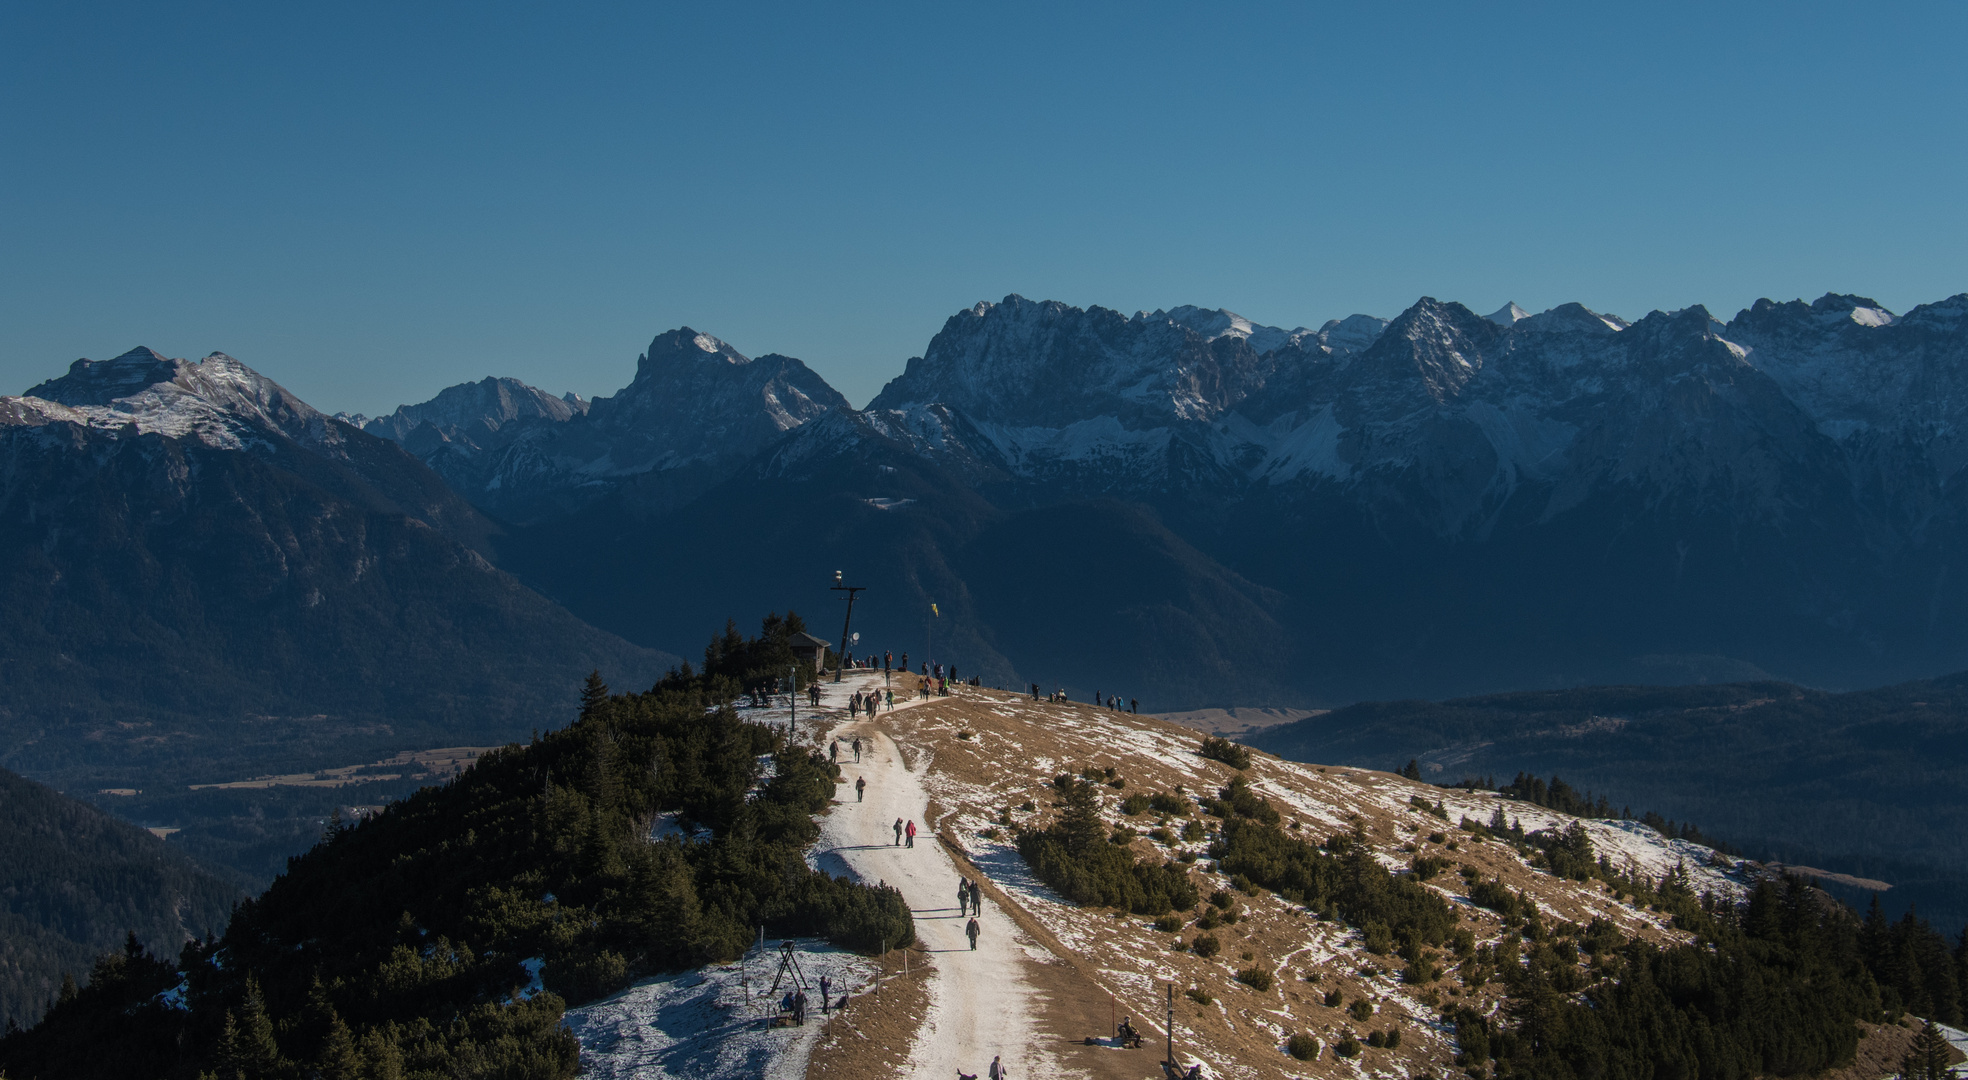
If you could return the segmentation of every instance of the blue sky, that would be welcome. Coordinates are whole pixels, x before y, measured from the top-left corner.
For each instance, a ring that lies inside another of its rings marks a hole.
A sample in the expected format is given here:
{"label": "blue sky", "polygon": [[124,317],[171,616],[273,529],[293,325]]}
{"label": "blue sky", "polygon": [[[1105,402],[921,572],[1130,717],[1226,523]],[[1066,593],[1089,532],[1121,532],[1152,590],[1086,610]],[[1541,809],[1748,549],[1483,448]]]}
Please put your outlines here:
{"label": "blue sky", "polygon": [[590,395],[617,390],[654,333],[687,324],[749,352],[798,355],[861,404],[959,308],[1010,292],[1131,311],[1193,302],[1292,327],[1360,311],[1391,316],[1424,294],[1492,310],[1509,299],[1535,311],[1571,300],[1626,316],[1703,302],[1724,319],[1756,298],[1863,292],[1898,310],[1968,289],[1966,5],[1017,5],[16,4],[0,10],[0,392],[18,392],[79,356],[106,357],[141,342],[175,356],[227,350],[326,409],[379,412],[490,373]]}

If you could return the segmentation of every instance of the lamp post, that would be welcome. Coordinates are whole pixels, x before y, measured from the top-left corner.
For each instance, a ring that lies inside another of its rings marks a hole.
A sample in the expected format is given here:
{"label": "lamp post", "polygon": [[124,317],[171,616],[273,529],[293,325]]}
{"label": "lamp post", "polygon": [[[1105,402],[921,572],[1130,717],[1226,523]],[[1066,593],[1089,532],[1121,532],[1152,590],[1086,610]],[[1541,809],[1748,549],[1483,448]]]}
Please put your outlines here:
{"label": "lamp post", "polygon": [[846,592],[847,608],[844,618],[840,649],[837,656],[836,672],[834,681],[838,683],[842,680],[845,656],[849,641],[849,632],[853,604],[857,593],[866,587],[848,586],[843,583],[843,573],[837,569],[831,590]]}

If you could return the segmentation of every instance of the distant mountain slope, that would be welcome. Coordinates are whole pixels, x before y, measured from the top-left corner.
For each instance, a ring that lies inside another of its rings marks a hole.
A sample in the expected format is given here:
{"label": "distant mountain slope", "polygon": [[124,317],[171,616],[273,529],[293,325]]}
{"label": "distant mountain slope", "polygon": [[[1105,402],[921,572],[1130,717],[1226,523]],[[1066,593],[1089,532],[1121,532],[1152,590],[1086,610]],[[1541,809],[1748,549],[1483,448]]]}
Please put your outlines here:
{"label": "distant mountain slope", "polygon": [[0,398],[0,656],[6,656],[0,722],[7,766],[76,787],[145,786],[165,778],[229,779],[336,759],[360,761],[407,746],[499,741],[521,734],[540,712],[571,706],[578,677],[595,666],[631,685],[650,681],[674,660],[591,628],[491,565],[498,528],[399,447],[323,416],[238,362],[219,355],[194,363],[137,350],[109,362],[79,362],[68,376],[35,388],[47,397]]}
{"label": "distant mountain slope", "polygon": [[1968,766],[1968,673],[1871,690],[1837,694],[1776,682],[1670,687],[1601,687],[1448,700],[1362,703],[1251,734],[1246,742],[1289,759],[1392,768],[1417,757],[1425,779],[1445,783],[1476,775],[1507,782],[1521,770],[1595,790],[1639,813],[1645,808],[1691,822],[1753,855],[1886,880],[1950,932],[1968,921],[1968,793],[1959,780]]}
{"label": "distant mountain slope", "polygon": [[846,400],[797,359],[773,354],[750,359],[715,337],[685,327],[658,336],[638,361],[634,380],[617,394],[582,403],[553,398],[516,380],[496,379],[449,388],[429,403],[401,407],[391,416],[367,422],[365,430],[399,441],[476,504],[506,520],[528,522],[565,515],[615,493],[652,508],[669,509],[708,488],[787,431],[828,412],[848,408]]}
{"label": "distant mountain slope", "polygon": [[[480,455],[459,489],[491,512],[524,517],[527,535],[502,562],[595,620],[649,646],[684,648],[677,632],[725,609],[654,573],[643,553],[676,552],[686,566],[736,566],[726,554],[769,535],[737,586],[777,603],[835,567],[884,584],[881,595],[914,608],[973,593],[941,631],[912,610],[880,636],[978,642],[956,658],[1015,681],[1067,673],[1080,692],[1140,686],[1161,707],[1310,704],[1600,683],[1777,677],[1836,688],[1871,685],[1968,668],[1968,455],[1955,434],[1968,428],[1968,295],[1894,314],[1863,297],[1831,293],[1810,304],[1760,301],[1725,324],[1700,306],[1628,320],[1570,303],[1533,315],[1511,304],[1489,317],[1427,297],[1389,321],[1359,315],[1315,329],[1264,327],[1227,311],[1189,307],[1132,315],[1011,296],[958,312],[864,411],[848,410],[803,367],[764,368],[688,327],[659,337],[627,390],[569,421],[515,420],[507,449]],[[1150,543],[1216,583],[1185,618],[1151,618],[1129,589],[1158,587],[1136,520],[1169,534]],[[1213,656],[1229,646],[1277,661],[1229,702],[1165,658]],[[1054,614],[1087,622],[1050,639],[1006,615],[1028,584],[1049,581]],[[927,495],[896,479],[935,476]]]}
{"label": "distant mountain slope", "polygon": [[186,939],[223,931],[233,904],[244,896],[143,830],[0,768],[0,1018],[30,1027],[59,991],[65,973],[84,983],[97,955],[121,948],[128,932],[161,955],[174,956]]}

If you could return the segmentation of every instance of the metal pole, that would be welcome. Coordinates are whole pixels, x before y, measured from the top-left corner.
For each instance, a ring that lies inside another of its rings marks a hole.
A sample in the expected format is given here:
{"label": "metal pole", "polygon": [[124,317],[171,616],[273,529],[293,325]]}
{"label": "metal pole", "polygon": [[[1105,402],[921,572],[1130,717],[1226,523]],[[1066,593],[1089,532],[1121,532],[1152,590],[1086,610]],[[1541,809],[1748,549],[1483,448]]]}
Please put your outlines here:
{"label": "metal pole", "polygon": [[1168,1002],[1167,1011],[1167,1021],[1165,1033],[1166,1037],[1166,1061],[1172,1068],[1175,1063],[1172,1047],[1173,1019],[1173,984],[1169,983],[1167,989]]}
{"label": "metal pole", "polygon": [[789,737],[796,734],[796,701],[798,689],[797,684],[797,662],[789,670]]}
{"label": "metal pole", "polygon": [[857,593],[866,587],[847,586],[841,583],[842,576],[840,571],[836,571],[835,578],[836,583],[831,587],[831,591],[844,591],[847,595],[847,609],[844,619],[840,647],[837,654],[836,672],[834,682],[839,683],[842,677],[849,636],[852,608]]}

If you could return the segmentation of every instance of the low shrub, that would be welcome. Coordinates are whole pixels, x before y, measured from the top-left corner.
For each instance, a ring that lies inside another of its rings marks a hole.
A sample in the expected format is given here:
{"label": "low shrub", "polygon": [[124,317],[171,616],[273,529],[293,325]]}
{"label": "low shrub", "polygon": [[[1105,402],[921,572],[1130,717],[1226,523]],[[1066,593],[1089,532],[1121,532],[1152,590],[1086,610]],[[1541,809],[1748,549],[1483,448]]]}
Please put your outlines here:
{"label": "low shrub", "polygon": [[1363,997],[1355,1000],[1347,1007],[1347,1011],[1356,1021],[1365,1021],[1373,1015],[1374,1010],[1370,1001]]}
{"label": "low shrub", "polygon": [[1351,1059],[1359,1055],[1362,1045],[1350,1034],[1334,1044],[1334,1053],[1339,1057],[1345,1059]]}
{"label": "low shrub", "polygon": [[1214,998],[1200,987],[1192,987],[1185,991],[1185,996],[1196,1004],[1206,1006],[1214,1003]]}
{"label": "low shrub", "polygon": [[1151,807],[1159,813],[1170,815],[1186,815],[1192,812],[1194,808],[1192,804],[1179,796],[1167,793],[1156,793],[1150,797],[1149,802]]}
{"label": "low shrub", "polygon": [[1322,1048],[1318,1039],[1307,1033],[1294,1033],[1286,1043],[1286,1050],[1291,1057],[1301,1061],[1311,1061],[1317,1058]]}
{"label": "low shrub", "polygon": [[1221,762],[1239,770],[1249,769],[1251,762],[1250,753],[1248,749],[1223,738],[1212,736],[1203,740],[1199,748],[1200,755],[1205,758]]}
{"label": "low shrub", "polygon": [[1179,931],[1183,925],[1182,917],[1173,913],[1161,915],[1153,924],[1156,930],[1166,933],[1173,933]]}
{"label": "low shrub", "polygon": [[1198,956],[1206,959],[1215,956],[1220,950],[1220,941],[1213,935],[1205,933],[1197,936],[1191,943],[1191,950]]}
{"label": "low shrub", "polygon": [[1121,800],[1120,807],[1121,811],[1128,816],[1136,816],[1142,814],[1150,808],[1151,800],[1138,792]]}
{"label": "low shrub", "polygon": [[1253,966],[1249,968],[1241,969],[1236,974],[1236,979],[1240,982],[1259,992],[1268,992],[1273,984],[1273,977],[1270,972],[1262,968]]}
{"label": "low shrub", "polygon": [[1344,1000],[1342,991],[1335,989],[1327,992],[1324,996],[1323,1002],[1326,1007],[1337,1008],[1341,1006]]}
{"label": "low shrub", "polygon": [[1219,889],[1211,893],[1208,899],[1211,905],[1220,909],[1227,909],[1233,904],[1233,895],[1227,891]]}
{"label": "low shrub", "polygon": [[1431,879],[1441,872],[1448,864],[1448,860],[1435,856],[1422,856],[1415,859],[1411,864],[1411,869],[1415,877],[1419,880],[1426,881]]}
{"label": "low shrub", "polygon": [[1183,827],[1181,834],[1182,839],[1187,842],[1195,842],[1204,838],[1207,834],[1207,829],[1200,820],[1190,819]]}

